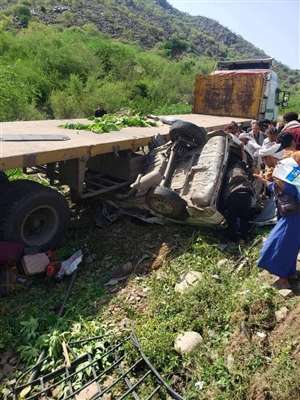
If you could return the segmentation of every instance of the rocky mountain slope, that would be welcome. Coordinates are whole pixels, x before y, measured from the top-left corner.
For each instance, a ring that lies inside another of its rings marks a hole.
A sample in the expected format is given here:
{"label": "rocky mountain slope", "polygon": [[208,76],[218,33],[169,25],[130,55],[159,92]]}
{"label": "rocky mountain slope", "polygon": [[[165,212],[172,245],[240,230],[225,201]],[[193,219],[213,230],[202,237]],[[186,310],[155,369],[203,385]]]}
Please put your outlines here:
{"label": "rocky mountain slope", "polygon": [[[174,8],[165,0],[71,0],[67,1],[49,0],[27,0],[22,3],[17,0],[0,0],[0,8],[15,15],[15,22],[19,20],[17,5],[23,4],[30,9],[31,17],[38,19],[48,24],[60,24],[66,26],[81,26],[92,23],[100,31],[112,37],[128,41],[133,41],[146,48],[163,47],[168,50],[171,56],[176,57],[189,53],[200,55],[206,55],[218,59],[268,57],[264,52],[212,19],[200,16],[191,16]],[[282,78],[292,85],[300,79],[298,73],[277,62],[277,66]]]}

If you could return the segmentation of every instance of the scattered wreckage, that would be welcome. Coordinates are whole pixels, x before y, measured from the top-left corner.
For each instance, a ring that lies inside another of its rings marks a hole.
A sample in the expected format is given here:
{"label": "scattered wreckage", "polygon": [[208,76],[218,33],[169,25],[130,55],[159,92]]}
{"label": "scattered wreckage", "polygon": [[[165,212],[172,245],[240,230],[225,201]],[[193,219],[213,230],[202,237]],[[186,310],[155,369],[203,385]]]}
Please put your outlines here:
{"label": "scattered wreckage", "polygon": [[[227,198],[237,189],[235,181],[240,185],[242,180],[250,187],[254,180],[251,175],[252,163],[251,157],[232,137],[221,130],[215,131],[208,134],[205,129],[183,121],[175,120],[170,127],[170,141],[160,146],[152,148],[147,157],[146,164],[146,173],[139,176],[136,182],[130,186],[137,191],[135,196],[145,195],[145,201],[150,211],[157,215],[179,222],[184,222],[189,224],[212,225],[218,225],[222,223],[228,206]],[[252,192],[255,192],[253,184]]]}
{"label": "scattered wreckage", "polygon": [[7,399],[14,400],[26,398],[32,400],[45,398],[84,399],[96,400],[105,398],[122,400],[126,398],[133,398],[137,400],[146,399],[168,398],[178,400],[183,400],[183,397],[176,392],[161,376],[146,356],[143,351],[135,333],[131,332],[127,337],[113,340],[109,337],[99,336],[83,339],[77,341],[63,342],[62,350],[63,358],[57,369],[49,368],[50,363],[48,357],[41,357],[35,365],[21,376],[12,387]]}
{"label": "scattered wreckage", "polygon": [[[169,141],[165,143],[163,138],[157,136],[149,146],[149,151],[146,156],[136,153],[134,157],[142,157],[143,161],[136,179],[131,185],[103,196],[102,200],[115,207],[121,209],[121,213],[139,217],[141,214],[129,210],[143,210],[159,218],[159,221],[149,217],[149,222],[159,222],[166,220],[182,224],[216,226],[224,226],[234,218],[244,219],[248,222],[257,218],[268,202],[264,197],[261,184],[257,182],[253,175],[254,161],[251,155],[244,147],[239,140],[222,130],[218,130],[207,133],[205,129],[185,121],[163,118],[164,123],[170,125]],[[265,224],[273,221],[275,209],[271,209],[256,221]]]}
{"label": "scattered wreckage", "polygon": [[[177,119],[163,119],[164,125],[169,131],[168,135],[154,135],[146,148],[120,151],[93,157],[89,159],[80,174],[76,168],[81,161],[73,160],[32,169],[44,173],[54,182],[67,183],[71,188],[71,193],[76,199],[77,192],[72,189],[72,183],[78,184],[79,177],[84,173],[81,190],[83,199],[96,196],[100,199],[125,210],[130,214],[130,209],[148,212],[158,217],[180,223],[200,225],[222,225],[229,214],[233,195],[236,202],[247,195],[250,202],[249,211],[253,216],[260,206],[260,194],[252,174],[253,161],[251,156],[242,146],[240,142],[220,129],[207,133],[206,129],[190,122]],[[26,246],[46,250],[55,246],[62,236],[69,217],[68,206],[63,196],[53,189],[28,180],[19,180],[15,182],[9,182],[3,177],[1,188],[4,195],[1,199],[1,211],[3,216],[2,235],[5,240],[21,240]]]}
{"label": "scattered wreckage", "polygon": [[[26,247],[34,248],[38,251],[45,251],[57,247],[63,236],[70,216],[68,204],[65,197],[54,187],[64,185],[69,187],[72,200],[79,201],[97,197],[111,198],[116,194],[125,197],[134,189],[129,186],[134,183],[141,174],[146,176],[152,166],[147,162],[157,152],[157,161],[163,157],[161,171],[167,166],[165,153],[169,154],[168,145],[162,149],[150,150],[154,138],[159,134],[166,143],[169,137],[169,125],[159,122],[157,127],[133,128],[125,128],[119,131],[100,135],[90,132],[65,129],[61,127],[66,121],[37,121],[35,122],[22,122],[0,123],[4,133],[0,138],[2,151],[0,159],[0,217],[0,240],[23,242]],[[224,129],[232,119],[225,117],[217,117],[192,114],[174,117],[178,119],[184,119],[193,124],[195,129],[205,131],[199,127],[200,123],[207,130]],[[21,167],[26,175],[37,174],[49,180],[50,187],[27,179],[8,180],[5,171]],[[175,162],[180,150],[177,146],[181,147],[185,154],[191,145],[183,146],[180,139],[173,150]],[[193,149],[196,141],[192,138]],[[238,122],[248,122],[240,118]]]}
{"label": "scattered wreckage", "polygon": [[[62,238],[69,219],[69,208],[64,196],[53,188],[56,184],[68,186],[73,201],[98,197],[115,201],[123,208],[132,200],[142,200],[143,207],[157,216],[184,223],[220,225],[224,219],[237,218],[242,211],[236,213],[230,204],[241,204],[239,197],[243,198],[248,214],[240,217],[249,219],[259,204],[259,192],[253,180],[251,156],[233,139],[222,131],[233,120],[240,124],[247,125],[251,119],[276,118],[278,106],[287,104],[288,94],[279,91],[278,77],[272,69],[272,59],[219,62],[218,70],[207,76],[198,75],[195,83],[193,114],[177,116],[169,134],[169,125],[159,122],[158,126],[143,128],[133,127],[101,135],[90,132],[80,132],[75,129],[66,131],[62,126],[71,121],[25,121],[0,123],[0,194],[0,240],[17,241],[41,251],[55,248]],[[21,167],[26,174],[41,174],[48,179],[52,188],[29,180],[20,179],[13,182],[8,181],[5,171]],[[73,122],[87,124],[88,120],[78,120]],[[159,133],[160,141],[154,140]]]}

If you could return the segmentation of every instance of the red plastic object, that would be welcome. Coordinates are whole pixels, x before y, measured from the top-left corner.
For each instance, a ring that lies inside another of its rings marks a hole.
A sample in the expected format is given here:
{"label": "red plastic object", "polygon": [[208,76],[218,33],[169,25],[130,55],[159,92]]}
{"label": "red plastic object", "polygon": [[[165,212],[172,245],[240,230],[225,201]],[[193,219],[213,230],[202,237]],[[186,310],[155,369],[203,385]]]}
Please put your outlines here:
{"label": "red plastic object", "polygon": [[51,278],[55,276],[58,271],[60,267],[60,263],[54,262],[50,262],[48,266],[47,265],[46,273],[47,277]]}

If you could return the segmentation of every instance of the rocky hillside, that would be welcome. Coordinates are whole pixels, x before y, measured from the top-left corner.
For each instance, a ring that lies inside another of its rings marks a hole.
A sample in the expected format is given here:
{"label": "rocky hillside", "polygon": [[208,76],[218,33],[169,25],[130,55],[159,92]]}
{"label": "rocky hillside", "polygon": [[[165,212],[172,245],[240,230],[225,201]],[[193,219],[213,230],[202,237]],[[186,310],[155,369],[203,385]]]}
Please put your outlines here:
{"label": "rocky hillside", "polygon": [[[183,54],[190,53],[197,55],[206,55],[218,59],[267,57],[264,52],[212,19],[200,16],[191,16],[174,8],[165,0],[71,0],[67,1],[49,0],[25,0],[21,2],[17,0],[0,0],[0,7],[7,12],[14,16],[15,23],[22,25],[32,18],[38,19],[48,24],[60,24],[66,26],[93,24],[98,30],[112,37],[128,41],[133,41],[146,48],[158,47],[163,49],[172,57],[179,57]],[[278,69],[282,78],[291,85],[299,81],[299,74],[278,62]],[[30,16],[24,14],[26,6],[30,11]]]}

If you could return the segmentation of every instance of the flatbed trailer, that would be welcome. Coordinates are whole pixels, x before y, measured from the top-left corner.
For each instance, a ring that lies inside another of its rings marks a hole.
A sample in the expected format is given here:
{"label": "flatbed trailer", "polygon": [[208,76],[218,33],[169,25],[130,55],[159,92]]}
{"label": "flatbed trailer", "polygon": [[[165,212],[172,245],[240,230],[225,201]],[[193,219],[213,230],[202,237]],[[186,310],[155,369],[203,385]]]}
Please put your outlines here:
{"label": "flatbed trailer", "polygon": [[[87,131],[67,129],[63,127],[67,120],[48,120],[46,121],[33,121],[4,122],[0,123],[0,240],[15,240],[23,242],[26,246],[42,250],[56,247],[63,236],[69,217],[68,205],[64,197],[56,190],[32,181],[23,179],[15,182],[9,182],[6,178],[5,171],[17,168],[23,169],[25,174],[41,172],[50,182],[50,186],[57,184],[69,186],[72,201],[82,200],[128,188],[134,182],[145,166],[146,155],[141,150],[145,149],[158,134],[168,140],[169,126],[159,121],[157,126],[144,128],[136,127],[126,128],[116,132],[97,134]],[[209,131],[224,129],[232,120],[245,125],[249,124],[249,119],[220,116],[212,116],[196,114],[174,115],[162,118],[183,120],[205,128]],[[76,120],[71,122],[88,123],[88,120]]]}
{"label": "flatbed trailer", "polygon": [[[31,167],[74,159],[87,158],[119,151],[129,150],[136,151],[139,147],[147,146],[157,133],[163,136],[167,136],[169,131],[169,126],[158,122],[158,126],[154,127],[143,128],[137,127],[125,128],[119,131],[102,134],[97,134],[87,131],[66,129],[62,126],[71,120],[43,120],[44,121],[32,121],[0,122],[0,171],[4,171],[15,168],[22,168]],[[163,116],[163,118],[179,119],[190,122],[205,128],[208,132],[219,129],[223,129],[233,120],[239,123],[248,123],[249,119],[219,116],[204,115],[198,114],[186,114],[182,115]],[[22,135],[27,136],[31,135],[60,136],[58,135],[68,136],[70,140],[61,141],[37,140],[26,140],[22,141]],[[1,141],[1,136],[10,137],[19,137],[19,141]],[[90,121],[83,119],[76,119],[71,121],[86,124]]]}

